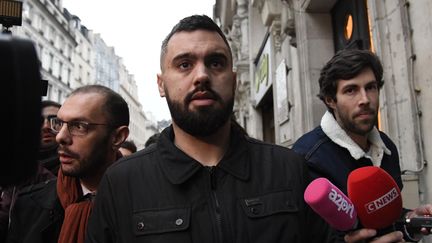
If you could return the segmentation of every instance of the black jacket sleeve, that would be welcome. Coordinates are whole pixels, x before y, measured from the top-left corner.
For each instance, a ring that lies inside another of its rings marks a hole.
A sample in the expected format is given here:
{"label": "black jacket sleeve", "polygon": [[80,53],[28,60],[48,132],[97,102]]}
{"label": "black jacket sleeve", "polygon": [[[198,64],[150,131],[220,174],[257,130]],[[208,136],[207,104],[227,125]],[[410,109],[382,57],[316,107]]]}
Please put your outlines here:
{"label": "black jacket sleeve", "polygon": [[111,243],[120,242],[117,238],[117,229],[115,217],[115,208],[113,204],[113,195],[111,189],[110,183],[108,178],[105,174],[98,188],[97,194],[95,200],[93,209],[88,222],[86,238],[85,243]]}

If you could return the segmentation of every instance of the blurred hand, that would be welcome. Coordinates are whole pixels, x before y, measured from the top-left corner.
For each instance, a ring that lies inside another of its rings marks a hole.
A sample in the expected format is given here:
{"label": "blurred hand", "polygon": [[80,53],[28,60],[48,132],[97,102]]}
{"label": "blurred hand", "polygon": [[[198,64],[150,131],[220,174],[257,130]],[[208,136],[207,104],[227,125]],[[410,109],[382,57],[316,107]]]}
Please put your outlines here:
{"label": "blurred hand", "polygon": [[368,240],[367,242],[374,243],[390,243],[405,242],[403,239],[403,234],[399,231],[395,231],[382,236],[373,238],[376,234],[376,230],[372,229],[361,229],[354,231],[347,234],[344,238],[345,242],[350,243],[356,243],[365,242]]}
{"label": "blurred hand", "polygon": [[[427,205],[422,205],[414,209],[406,214],[406,218],[410,218],[422,216],[428,215],[432,217],[432,204],[425,204]],[[424,235],[432,234],[432,229],[429,230],[425,228],[421,228],[421,233]]]}

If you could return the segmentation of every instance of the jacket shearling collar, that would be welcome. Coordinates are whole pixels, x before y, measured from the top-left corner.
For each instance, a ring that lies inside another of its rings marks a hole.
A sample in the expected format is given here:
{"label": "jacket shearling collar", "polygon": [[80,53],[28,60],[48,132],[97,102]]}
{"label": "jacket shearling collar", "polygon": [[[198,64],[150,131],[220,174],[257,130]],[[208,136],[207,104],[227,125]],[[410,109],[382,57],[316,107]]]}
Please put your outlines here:
{"label": "jacket shearling collar", "polygon": [[335,143],[342,147],[346,148],[349,152],[353,158],[357,160],[363,157],[369,158],[375,166],[380,166],[384,153],[391,156],[391,151],[386,147],[380,136],[378,129],[374,126],[368,135],[368,140],[371,144],[369,154],[367,153],[357,145],[341,127],[330,112],[326,111],[321,120],[321,126],[324,133]]}

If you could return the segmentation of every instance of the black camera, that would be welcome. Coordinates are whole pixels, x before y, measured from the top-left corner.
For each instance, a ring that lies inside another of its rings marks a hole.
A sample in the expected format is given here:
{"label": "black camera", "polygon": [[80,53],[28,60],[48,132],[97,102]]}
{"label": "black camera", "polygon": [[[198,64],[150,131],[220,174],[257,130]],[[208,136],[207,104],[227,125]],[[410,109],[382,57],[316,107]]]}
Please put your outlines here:
{"label": "black camera", "polygon": [[14,37],[8,34],[0,34],[0,73],[2,89],[1,101],[2,105],[2,139],[4,145],[1,147],[2,157],[0,164],[0,186],[6,186],[21,183],[35,173],[37,168],[37,155],[40,141],[41,113],[41,98],[46,90],[40,76],[39,63],[33,42],[32,41]]}
{"label": "black camera", "polygon": [[423,228],[432,233],[432,216],[428,215],[426,216],[420,216],[408,219],[405,219],[404,225],[406,233],[408,233],[408,235],[412,236],[417,240],[421,239],[422,235],[421,234],[421,229]]}

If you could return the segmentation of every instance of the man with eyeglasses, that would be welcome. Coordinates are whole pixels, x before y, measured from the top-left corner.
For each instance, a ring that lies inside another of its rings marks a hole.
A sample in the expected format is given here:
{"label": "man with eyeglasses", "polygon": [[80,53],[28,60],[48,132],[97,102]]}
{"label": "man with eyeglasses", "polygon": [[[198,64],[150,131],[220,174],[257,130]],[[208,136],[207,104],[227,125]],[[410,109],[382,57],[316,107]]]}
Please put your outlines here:
{"label": "man with eyeglasses", "polygon": [[59,144],[58,153],[61,164],[57,179],[30,188],[21,194],[12,213],[11,224],[7,242],[27,242],[31,243],[46,242],[57,242],[61,243],[72,242],[83,243],[87,221],[93,204],[92,200],[95,194],[101,178],[107,168],[121,156],[118,150],[120,146],[126,139],[129,133],[129,112],[127,103],[119,94],[106,87],[98,85],[90,85],[81,87],[72,92],[58,111],[56,118],[50,119],[50,127],[56,134],[56,140]]}
{"label": "man with eyeglasses", "polygon": [[41,140],[38,159],[42,166],[47,169],[56,176],[60,165],[58,153],[57,152],[58,144],[55,138],[56,134],[51,128],[50,120],[57,117],[57,114],[61,106],[59,103],[49,100],[45,100],[41,102],[42,113],[41,120],[42,118],[41,136]]}

